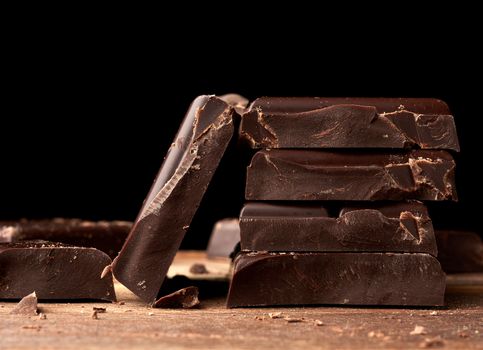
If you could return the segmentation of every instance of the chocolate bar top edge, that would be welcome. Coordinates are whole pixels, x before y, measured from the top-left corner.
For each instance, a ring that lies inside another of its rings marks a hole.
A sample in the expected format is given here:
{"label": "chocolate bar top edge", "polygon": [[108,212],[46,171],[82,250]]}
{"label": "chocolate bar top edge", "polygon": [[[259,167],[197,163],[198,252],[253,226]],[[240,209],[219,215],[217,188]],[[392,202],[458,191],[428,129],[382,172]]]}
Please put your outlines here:
{"label": "chocolate bar top edge", "polygon": [[259,108],[263,111],[269,113],[295,113],[313,110],[341,104],[349,104],[375,107],[379,113],[389,113],[401,110],[406,110],[414,113],[427,114],[438,114],[447,115],[451,114],[449,107],[444,101],[432,98],[378,98],[356,97],[262,97],[253,101],[249,109]]}

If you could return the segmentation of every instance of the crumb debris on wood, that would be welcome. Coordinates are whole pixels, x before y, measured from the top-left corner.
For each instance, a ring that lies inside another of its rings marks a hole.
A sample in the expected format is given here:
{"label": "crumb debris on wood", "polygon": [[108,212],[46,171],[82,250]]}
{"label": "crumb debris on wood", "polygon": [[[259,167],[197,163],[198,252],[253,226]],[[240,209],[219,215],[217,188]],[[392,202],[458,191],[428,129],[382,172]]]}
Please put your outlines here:
{"label": "crumb debris on wood", "polygon": [[305,321],[305,319],[303,318],[299,318],[285,317],[285,319],[287,322],[288,323],[300,323]]}
{"label": "crumb debris on wood", "polygon": [[154,312],[150,312],[149,311],[148,316],[153,316],[154,314]]}
{"label": "crumb debris on wood", "polygon": [[316,319],[314,322],[315,325],[318,326],[323,326],[324,324],[324,322],[320,320]]}
{"label": "crumb debris on wood", "polygon": [[46,314],[45,314],[41,312],[40,314],[39,312],[38,319],[41,320],[46,320],[47,318]]}
{"label": "crumb debris on wood", "polygon": [[425,340],[419,344],[419,347],[422,348],[435,348],[444,347],[445,345],[444,340],[440,337],[442,336],[436,336],[438,337],[430,338],[425,338]]}
{"label": "crumb debris on wood", "polygon": [[189,272],[193,274],[208,274],[209,272],[204,264],[199,263],[195,263],[190,267]]}
{"label": "crumb debris on wood", "polygon": [[282,313],[283,312],[277,312],[273,313],[268,313],[268,316],[272,319],[274,319],[283,318]]}
{"label": "crumb debris on wood", "polygon": [[465,331],[460,331],[459,333],[458,331],[458,336],[461,338],[467,338],[469,337],[469,333]]}
{"label": "crumb debris on wood", "polygon": [[91,318],[97,320],[98,318],[98,312],[95,310],[94,310],[91,315]]}
{"label": "crumb debris on wood", "polygon": [[37,297],[35,291],[34,292],[28,295],[21,299],[17,305],[11,310],[10,314],[25,315],[37,315],[38,311],[37,306]]}
{"label": "crumb debris on wood", "polygon": [[21,329],[28,329],[40,331],[41,327],[42,326],[36,325],[25,325],[21,327],[23,328]]}
{"label": "crumb debris on wood", "polygon": [[117,303],[119,304],[117,305],[125,305],[125,302],[121,301]]}
{"label": "crumb debris on wood", "polygon": [[198,288],[194,286],[190,286],[179,290],[175,292],[160,298],[153,304],[153,307],[158,308],[179,308],[188,309],[198,307],[200,303],[198,296],[199,292]]}
{"label": "crumb debris on wood", "polygon": [[371,338],[375,338],[382,339],[386,337],[384,333],[380,331],[371,331],[368,333],[368,337]]}
{"label": "crumb debris on wood", "polygon": [[96,311],[98,313],[106,313],[106,308],[100,307],[93,307],[93,311]]}
{"label": "crumb debris on wood", "polygon": [[427,334],[427,332],[426,328],[422,326],[416,325],[414,329],[410,333],[410,335],[423,335]]}
{"label": "crumb debris on wood", "polygon": [[260,321],[264,320],[265,319],[261,316],[255,316],[254,319]]}
{"label": "crumb debris on wood", "polygon": [[436,311],[432,311],[430,314],[430,316],[437,316],[440,314]]}

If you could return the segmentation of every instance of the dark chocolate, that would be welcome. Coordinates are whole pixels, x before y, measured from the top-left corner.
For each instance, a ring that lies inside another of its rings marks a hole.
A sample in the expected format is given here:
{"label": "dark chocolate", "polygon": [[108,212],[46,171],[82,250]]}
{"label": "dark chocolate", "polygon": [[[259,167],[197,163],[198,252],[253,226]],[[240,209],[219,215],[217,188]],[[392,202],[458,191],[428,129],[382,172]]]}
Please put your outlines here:
{"label": "dark chocolate", "polygon": [[70,219],[57,218],[50,220],[29,220],[23,219],[16,222],[0,222],[0,242],[15,242],[25,240],[43,240],[62,243],[82,247],[93,247],[102,251],[109,255],[111,258],[115,258],[122,246],[132,226],[132,222],[120,221],[101,221],[95,222],[76,219]]}
{"label": "dark chocolate", "polygon": [[230,218],[217,221],[214,226],[211,234],[207,248],[207,253],[208,257],[213,258],[221,257],[228,258],[233,251],[240,240],[240,230],[238,220],[239,219]]}
{"label": "dark chocolate", "polygon": [[120,253],[113,263],[113,271],[116,278],[131,291],[149,303],[154,302],[171,263],[176,253],[215,171],[233,134],[233,107],[215,96],[200,96],[194,100],[162,165],[159,173],[145,201],[130,233]]}
{"label": "dark chocolate", "polygon": [[438,258],[444,271],[447,273],[460,273],[483,272],[483,243],[481,238],[476,232],[458,231],[452,231],[436,230],[435,233],[438,250]]}
{"label": "dark chocolate", "polygon": [[438,306],[444,304],[445,276],[437,260],[432,255],[417,253],[411,254],[389,253],[240,253],[234,263],[234,273],[227,300],[227,307],[333,304],[360,305],[414,306]]}
{"label": "dark chocolate", "polygon": [[252,148],[410,148],[460,150],[454,120],[447,106],[443,101],[433,99],[357,98],[274,98],[265,97],[255,100],[249,111],[243,115],[240,130],[240,137],[248,142]]}
{"label": "dark chocolate", "polygon": [[426,253],[437,256],[437,249],[431,221],[427,215],[421,215],[420,203],[402,203],[397,217],[387,217],[381,211],[374,209],[361,209],[349,211],[342,210],[342,214],[338,218],[328,217],[323,209],[318,216],[310,212],[306,215],[294,215],[290,213],[291,206],[260,203],[248,203],[243,209],[240,216],[240,225],[241,247],[242,251],[299,252],[403,252]]}
{"label": "dark chocolate", "polygon": [[97,299],[111,301],[116,300],[113,284],[112,274],[108,271],[102,279],[101,275],[106,267],[111,264],[111,259],[104,253],[94,248],[76,247],[63,244],[43,241],[24,241],[15,243],[0,243],[0,299],[19,299],[35,291],[38,299]]}
{"label": "dark chocolate", "polygon": [[198,307],[200,303],[198,298],[199,292],[198,288],[194,286],[190,286],[179,290],[175,292],[160,298],[154,303],[153,307],[158,308],[193,308]]}
{"label": "dark chocolate", "polygon": [[247,171],[245,199],[250,200],[399,200],[408,199],[431,200],[457,200],[454,178],[455,163],[451,155],[444,151],[426,151],[420,150],[401,153],[355,153],[306,150],[262,150],[255,154]]}
{"label": "dark chocolate", "polygon": [[25,315],[30,316],[34,316],[38,314],[38,307],[37,309],[38,302],[37,297],[35,292],[32,292],[32,293],[22,298],[19,302],[10,313],[11,314]]}

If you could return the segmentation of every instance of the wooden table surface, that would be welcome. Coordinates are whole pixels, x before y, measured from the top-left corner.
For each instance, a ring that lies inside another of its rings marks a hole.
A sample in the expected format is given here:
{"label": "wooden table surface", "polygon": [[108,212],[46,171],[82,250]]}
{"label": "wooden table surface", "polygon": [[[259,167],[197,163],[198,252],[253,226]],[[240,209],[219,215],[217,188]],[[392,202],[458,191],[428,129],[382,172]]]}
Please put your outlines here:
{"label": "wooden table surface", "polygon": [[[204,299],[200,309],[186,310],[169,310],[148,308],[125,288],[117,284],[118,303],[39,303],[39,309],[48,317],[43,320],[35,316],[9,315],[10,310],[15,306],[15,302],[0,302],[0,349],[210,349],[287,349],[291,348],[312,349],[409,349],[414,348],[483,349],[483,275],[474,274],[463,276],[449,276],[446,299],[447,307],[422,309],[328,307],[225,309],[223,298]],[[208,261],[202,253],[184,252],[179,254],[169,274],[189,274],[189,268],[193,262],[203,263],[211,273],[209,278],[222,279],[228,272],[227,261]],[[107,308],[106,313],[99,314],[97,319],[91,318],[93,306]],[[417,325],[424,327],[423,334],[411,334]],[[280,318],[271,318],[268,314],[280,313]],[[303,321],[299,322],[288,322],[286,317]]]}

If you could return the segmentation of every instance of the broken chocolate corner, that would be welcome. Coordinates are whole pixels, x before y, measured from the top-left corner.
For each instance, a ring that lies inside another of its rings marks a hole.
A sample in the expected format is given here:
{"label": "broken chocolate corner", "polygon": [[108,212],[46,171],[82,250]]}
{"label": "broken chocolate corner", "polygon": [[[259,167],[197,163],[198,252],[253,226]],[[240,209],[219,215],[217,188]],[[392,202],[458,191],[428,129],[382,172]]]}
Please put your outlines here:
{"label": "broken chocolate corner", "polygon": [[31,316],[34,315],[34,316],[38,314],[37,303],[37,297],[35,291],[34,292],[22,298],[18,304],[14,307],[10,313],[10,314],[27,315]]}
{"label": "broken chocolate corner", "polygon": [[181,308],[186,309],[198,307],[200,303],[198,296],[199,292],[198,287],[191,286],[179,290],[175,292],[160,298],[153,304],[153,307],[158,308]]}
{"label": "broken chocolate corner", "polygon": [[94,248],[77,247],[64,244],[44,241],[22,241],[14,243],[0,243],[0,299],[19,299],[34,290],[39,300],[46,299],[97,299],[115,302],[116,298],[113,283],[112,275],[109,271],[103,279],[99,278],[105,266],[111,264],[111,260],[108,255]]}

